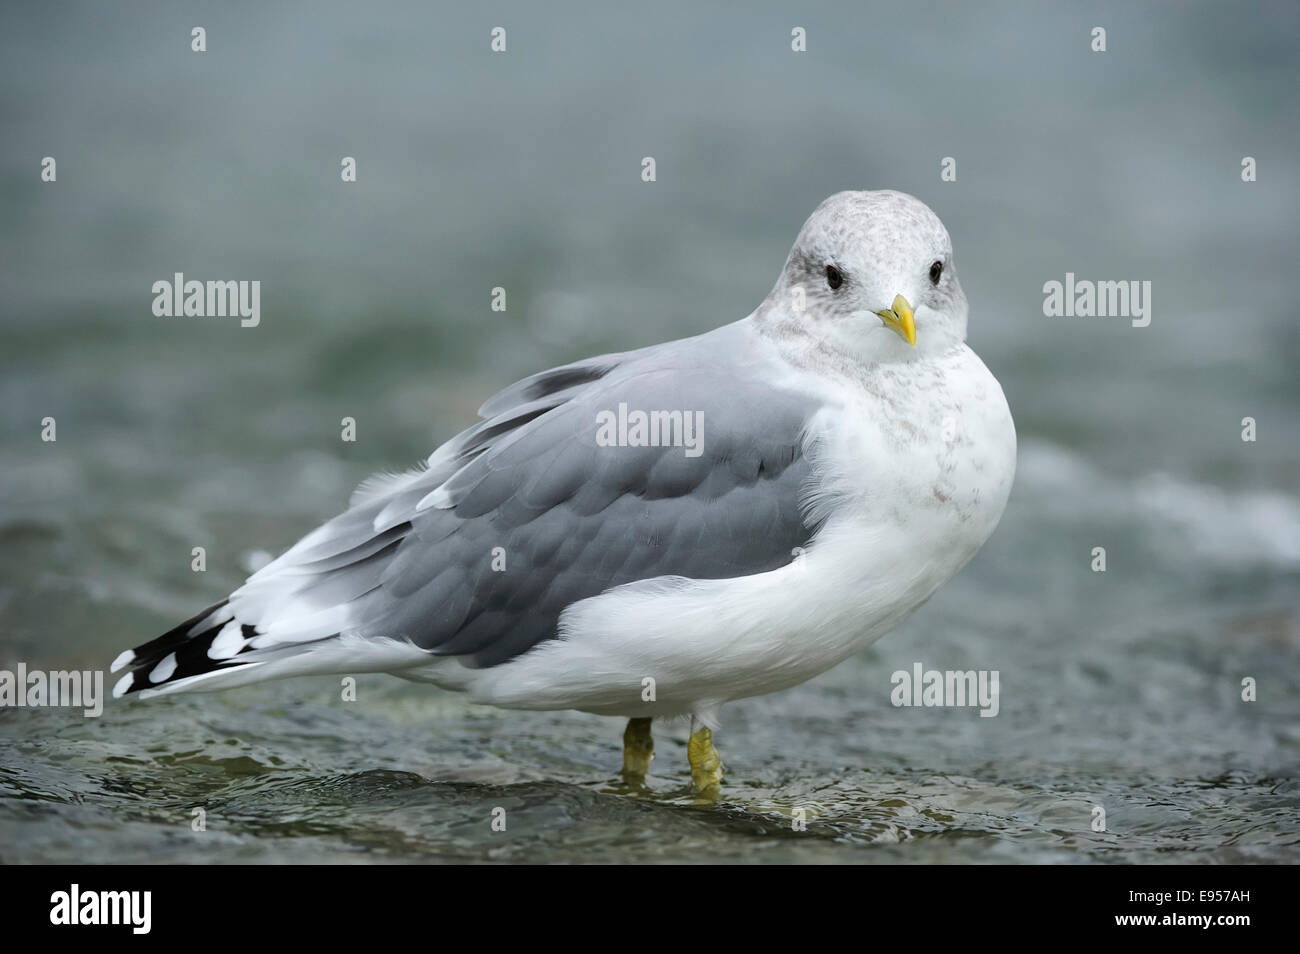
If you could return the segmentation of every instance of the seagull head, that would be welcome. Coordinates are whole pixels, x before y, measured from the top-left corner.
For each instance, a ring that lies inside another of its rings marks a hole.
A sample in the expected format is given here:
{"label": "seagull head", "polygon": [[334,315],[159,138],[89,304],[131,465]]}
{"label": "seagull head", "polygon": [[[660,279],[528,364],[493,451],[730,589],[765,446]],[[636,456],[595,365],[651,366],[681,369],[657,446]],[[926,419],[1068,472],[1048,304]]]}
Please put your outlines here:
{"label": "seagull head", "polygon": [[967,302],[955,272],[950,238],[941,221],[923,202],[905,193],[886,191],[841,191],[822,202],[802,226],[779,280],[764,305],[811,334],[870,360],[904,360],[915,355],[947,350],[966,338]]}

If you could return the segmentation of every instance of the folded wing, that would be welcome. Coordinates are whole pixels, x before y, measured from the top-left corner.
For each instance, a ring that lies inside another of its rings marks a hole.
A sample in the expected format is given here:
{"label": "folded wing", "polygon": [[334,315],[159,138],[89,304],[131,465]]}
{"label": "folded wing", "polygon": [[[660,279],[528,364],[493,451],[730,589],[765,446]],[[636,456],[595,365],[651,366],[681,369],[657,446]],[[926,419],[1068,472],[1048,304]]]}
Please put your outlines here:
{"label": "folded wing", "polygon": [[[437,449],[422,472],[372,479],[358,489],[350,509],[311,533],[218,605],[118,659],[134,677],[120,682],[117,693],[195,688],[231,667],[265,667],[268,675],[352,669],[331,642],[344,639],[349,647],[406,646],[480,667],[498,665],[554,636],[565,608],[614,586],[663,576],[714,579],[764,572],[786,564],[813,533],[804,513],[809,469],[803,451],[804,431],[816,405],[809,396],[782,388],[743,357],[745,340],[735,325],[709,335],[560,367],[520,381],[483,404],[484,420]],[[281,664],[301,656],[321,660],[321,666]],[[388,668],[385,653],[375,652],[375,668]]]}

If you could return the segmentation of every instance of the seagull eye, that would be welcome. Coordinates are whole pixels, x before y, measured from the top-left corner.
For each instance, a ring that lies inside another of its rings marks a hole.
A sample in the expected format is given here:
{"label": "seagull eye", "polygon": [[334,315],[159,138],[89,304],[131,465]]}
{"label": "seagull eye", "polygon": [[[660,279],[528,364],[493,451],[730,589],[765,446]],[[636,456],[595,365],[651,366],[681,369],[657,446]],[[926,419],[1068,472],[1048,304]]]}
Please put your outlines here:
{"label": "seagull eye", "polygon": [[834,265],[826,265],[826,276],[829,287],[833,290],[837,289],[843,284],[843,277],[840,271]]}
{"label": "seagull eye", "polygon": [[929,272],[929,277],[932,284],[937,285],[940,279],[943,269],[943,263],[937,260],[932,263]]}

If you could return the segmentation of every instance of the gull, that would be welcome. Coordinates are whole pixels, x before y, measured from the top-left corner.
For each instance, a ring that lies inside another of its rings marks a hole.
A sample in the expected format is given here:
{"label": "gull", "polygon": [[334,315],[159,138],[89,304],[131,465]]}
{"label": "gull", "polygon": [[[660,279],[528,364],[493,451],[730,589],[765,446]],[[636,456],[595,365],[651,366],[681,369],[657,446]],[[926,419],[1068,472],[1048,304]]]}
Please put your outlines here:
{"label": "gull", "polygon": [[833,667],[893,630],[965,565],[995,530],[1011,489],[1017,448],[1013,421],[999,382],[966,344],[968,306],[954,267],[950,237],[938,217],[917,198],[895,191],[845,191],[827,198],[804,223],[773,289],[749,316],[698,336],[567,364],[520,380],[483,403],[475,424],[435,450],[422,468],[364,481],[343,513],[311,532],[219,603],[114,660],[115,697],[225,688],[297,674],[384,672],[464,693],[472,702],[530,710],[571,709],[626,719],[623,777],[643,784],[653,752],[652,719],[690,717],[687,756],[694,786],[703,797],[718,797],[723,769],[712,739],[722,704],[793,687]]}

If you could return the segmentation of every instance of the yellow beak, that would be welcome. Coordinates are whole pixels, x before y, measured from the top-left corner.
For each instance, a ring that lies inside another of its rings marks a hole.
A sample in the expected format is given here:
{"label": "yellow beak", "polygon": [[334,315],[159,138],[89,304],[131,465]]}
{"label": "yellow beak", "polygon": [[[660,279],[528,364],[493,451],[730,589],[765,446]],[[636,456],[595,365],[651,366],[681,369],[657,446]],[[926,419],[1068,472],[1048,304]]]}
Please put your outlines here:
{"label": "yellow beak", "polygon": [[883,323],[902,337],[910,346],[915,347],[916,337],[913,310],[907,300],[901,295],[896,295],[891,308],[877,312]]}

